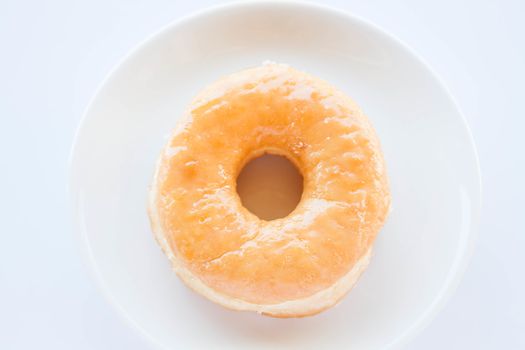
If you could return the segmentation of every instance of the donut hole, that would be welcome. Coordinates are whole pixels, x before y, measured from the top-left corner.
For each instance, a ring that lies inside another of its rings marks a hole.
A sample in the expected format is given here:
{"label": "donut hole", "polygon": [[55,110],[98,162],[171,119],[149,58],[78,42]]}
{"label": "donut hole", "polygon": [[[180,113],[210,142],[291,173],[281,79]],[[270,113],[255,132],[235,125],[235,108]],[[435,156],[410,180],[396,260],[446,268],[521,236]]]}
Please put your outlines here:
{"label": "donut hole", "polygon": [[301,198],[303,191],[303,177],[301,173],[294,163],[284,156],[266,153],[261,156],[254,158],[247,162],[240,172],[237,178],[237,192],[244,207],[261,219],[268,221],[285,217],[293,211],[297,206]]}

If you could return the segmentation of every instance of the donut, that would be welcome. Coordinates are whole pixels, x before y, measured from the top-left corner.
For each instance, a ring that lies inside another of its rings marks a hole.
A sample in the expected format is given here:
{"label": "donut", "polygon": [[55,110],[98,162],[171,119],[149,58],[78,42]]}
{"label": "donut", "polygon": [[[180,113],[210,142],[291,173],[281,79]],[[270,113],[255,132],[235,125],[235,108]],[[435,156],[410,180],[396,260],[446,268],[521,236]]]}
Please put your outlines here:
{"label": "donut", "polygon": [[[324,81],[283,64],[267,63],[223,78],[204,89],[192,102],[161,152],[149,191],[148,211],[154,236],[177,274],[187,286],[214,302],[230,309],[249,311],[276,317],[300,317],[316,314],[338,303],[350,290],[369,263],[373,244],[388,215],[391,200],[384,160],[378,138],[370,122],[353,100]],[[283,156],[297,166],[303,178],[303,192],[295,209],[287,216],[271,220],[262,219],[244,207],[236,190],[236,178],[247,162],[266,153]]]}

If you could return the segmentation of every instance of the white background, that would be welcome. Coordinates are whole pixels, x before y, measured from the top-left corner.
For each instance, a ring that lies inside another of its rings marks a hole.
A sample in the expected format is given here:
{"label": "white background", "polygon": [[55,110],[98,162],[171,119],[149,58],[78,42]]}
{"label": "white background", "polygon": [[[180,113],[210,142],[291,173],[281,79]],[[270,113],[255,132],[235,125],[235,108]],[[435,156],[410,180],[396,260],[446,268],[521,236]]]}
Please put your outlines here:
{"label": "white background", "polygon": [[[81,259],[76,235],[71,222],[67,197],[68,158],[75,131],[84,109],[105,75],[136,44],[172,20],[219,2],[198,0],[186,2],[169,0],[143,1],[0,1],[0,218],[0,349],[153,349],[150,345],[125,324],[99,293]],[[426,59],[448,86],[462,108],[472,129],[479,153],[483,183],[483,207],[476,249],[468,269],[457,291],[436,319],[408,345],[407,349],[521,349],[525,348],[525,186],[525,30],[525,3],[519,0],[491,1],[407,1],[334,1],[324,2],[369,19],[405,41]]]}

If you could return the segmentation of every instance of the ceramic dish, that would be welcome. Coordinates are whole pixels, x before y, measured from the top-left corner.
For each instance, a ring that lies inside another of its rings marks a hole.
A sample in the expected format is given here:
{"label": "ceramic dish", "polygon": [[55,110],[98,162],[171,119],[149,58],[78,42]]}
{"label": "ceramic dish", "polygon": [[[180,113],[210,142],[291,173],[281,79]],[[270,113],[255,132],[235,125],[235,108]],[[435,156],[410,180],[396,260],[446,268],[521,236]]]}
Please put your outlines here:
{"label": "ceramic dish", "polygon": [[[479,170],[473,142],[464,118],[445,87],[426,64],[404,44],[374,25],[350,14],[312,4],[277,2],[250,2],[218,7],[175,21],[138,46],[112,72],[99,89],[86,112],[76,138],[72,155],[70,187],[75,218],[88,263],[104,293],[126,320],[155,343],[168,348],[223,348],[256,349],[323,348],[380,349],[400,346],[430,321],[450,295],[459,280],[472,248],[480,201]],[[303,319],[273,319],[250,313],[228,311],[189,290],[171,270],[168,261],[153,239],[146,211],[148,189],[160,149],[188,103],[200,89],[224,75],[261,64],[265,60],[283,62],[326,80],[355,99],[372,121],[380,137],[390,177],[393,209],[385,227],[378,236],[371,264],[355,287],[339,305],[317,316]]]}

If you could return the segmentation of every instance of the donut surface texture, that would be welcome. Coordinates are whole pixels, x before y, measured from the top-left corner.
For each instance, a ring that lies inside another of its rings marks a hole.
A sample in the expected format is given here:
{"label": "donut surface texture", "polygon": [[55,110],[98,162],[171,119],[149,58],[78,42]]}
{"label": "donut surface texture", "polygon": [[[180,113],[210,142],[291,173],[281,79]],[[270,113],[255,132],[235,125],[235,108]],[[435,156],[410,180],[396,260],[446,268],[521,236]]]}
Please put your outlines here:
{"label": "donut surface texture", "polygon": [[[368,119],[351,99],[325,82],[285,65],[271,63],[227,76],[207,87],[196,97],[160,155],[150,192],[149,214],[156,239],[170,260],[175,271],[188,286],[216,303],[235,310],[249,310],[276,317],[297,317],[315,314],[335,304],[349,291],[368,264],[374,239],[383,225],[390,208],[390,195],[384,161],[377,136]],[[302,197],[296,208],[286,217],[269,221],[262,220],[243,207],[236,191],[236,178],[246,162],[265,153],[284,155],[298,167],[304,179]]]}

